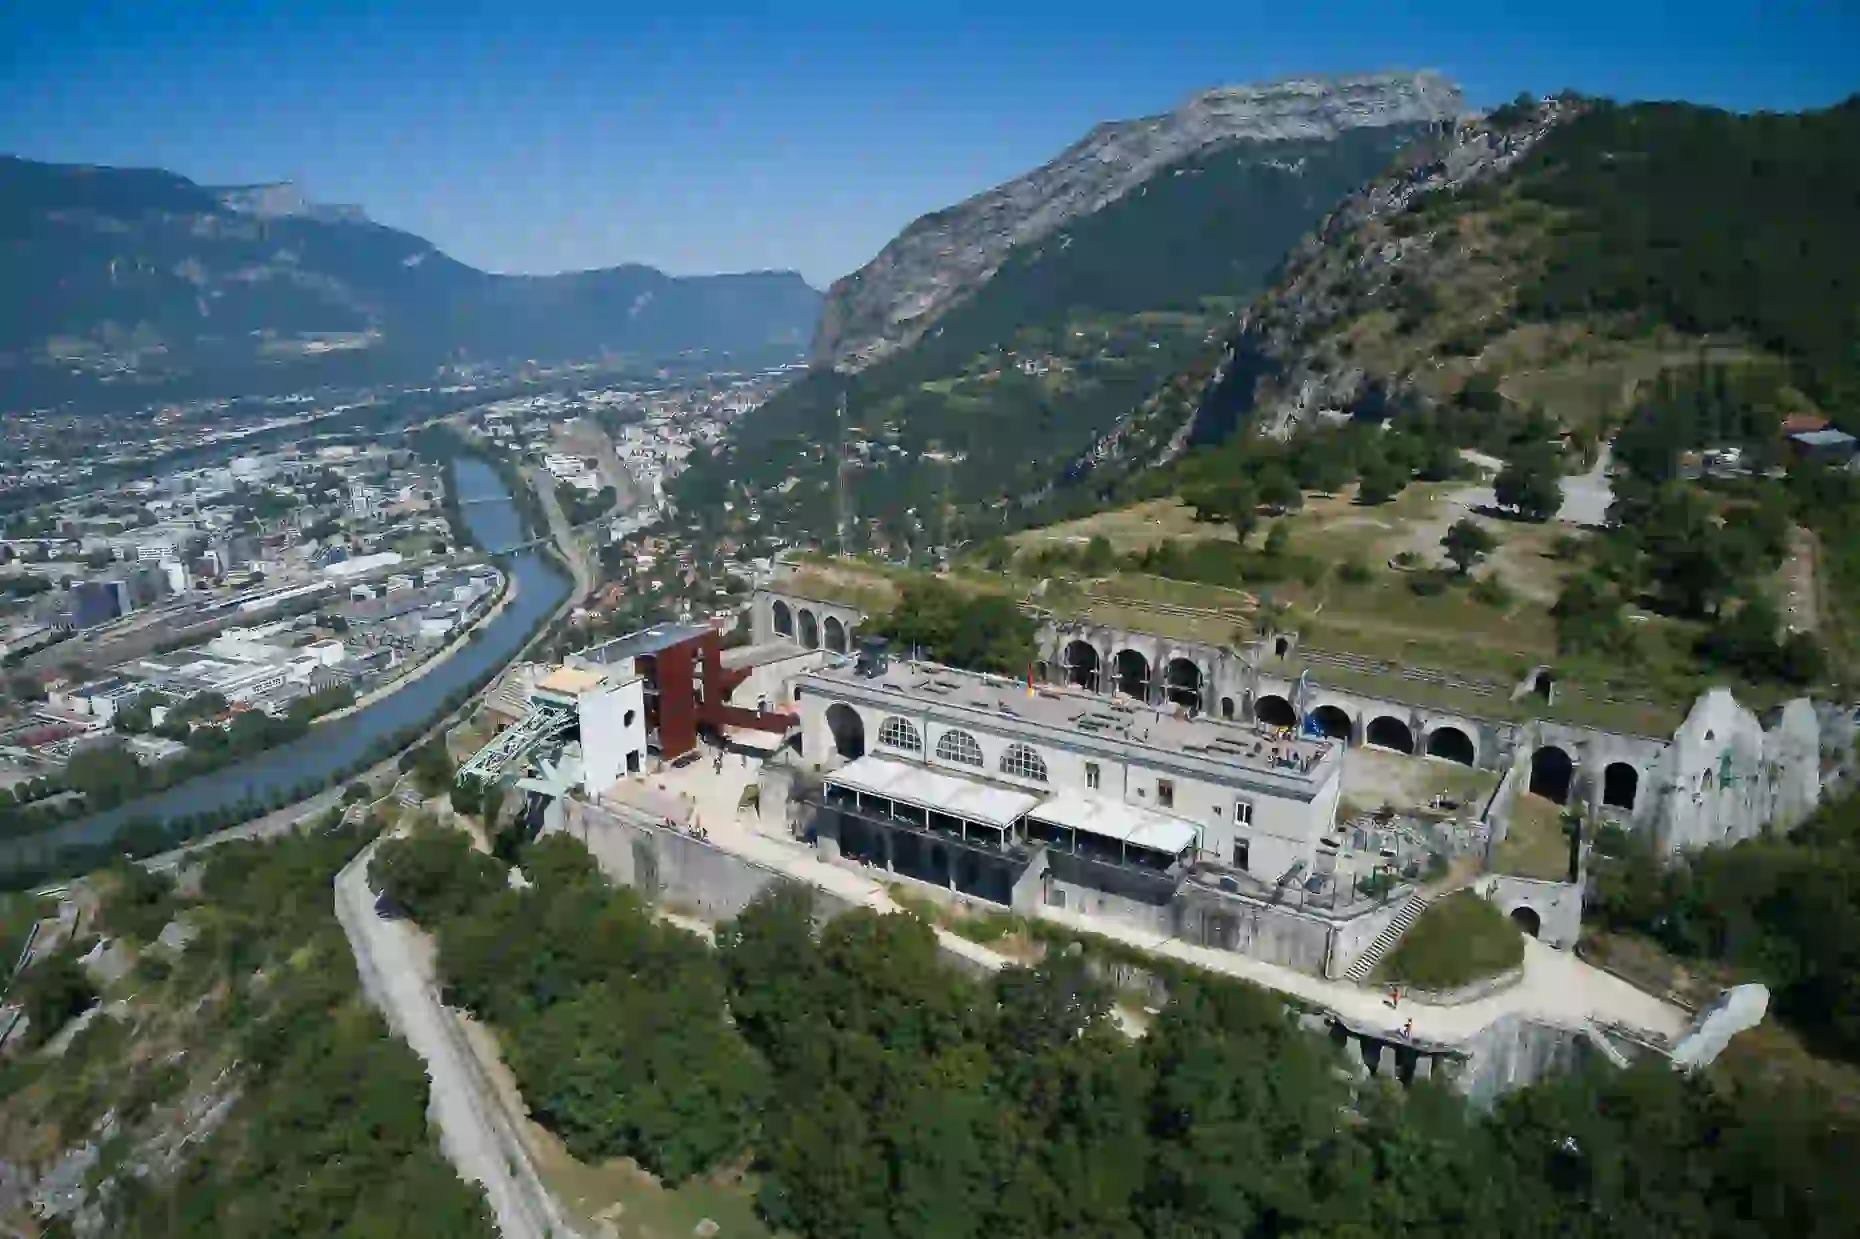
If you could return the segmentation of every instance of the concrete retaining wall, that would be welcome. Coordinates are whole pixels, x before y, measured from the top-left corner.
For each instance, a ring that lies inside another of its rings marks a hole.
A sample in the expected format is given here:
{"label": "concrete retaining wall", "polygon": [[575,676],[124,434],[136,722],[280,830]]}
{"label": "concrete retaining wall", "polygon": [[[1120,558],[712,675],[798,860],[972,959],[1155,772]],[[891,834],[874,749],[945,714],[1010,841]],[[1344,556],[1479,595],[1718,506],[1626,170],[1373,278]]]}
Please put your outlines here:
{"label": "concrete retaining wall", "polygon": [[1538,938],[1546,944],[1561,949],[1571,948],[1580,937],[1583,900],[1583,889],[1580,883],[1556,882],[1506,875],[1490,875],[1478,879],[1474,888],[1481,896],[1494,903],[1508,916],[1525,907],[1535,912],[1539,921]]}
{"label": "concrete retaining wall", "polygon": [[[755,896],[774,883],[799,879],[741,857],[706,841],[606,807],[567,799],[557,827],[583,841],[611,881],[635,889],[653,903],[712,922],[727,920],[739,915]],[[819,919],[830,919],[858,906],[831,891],[809,883]],[[993,970],[970,956],[943,946],[939,951],[943,961],[971,976],[990,976]]]}

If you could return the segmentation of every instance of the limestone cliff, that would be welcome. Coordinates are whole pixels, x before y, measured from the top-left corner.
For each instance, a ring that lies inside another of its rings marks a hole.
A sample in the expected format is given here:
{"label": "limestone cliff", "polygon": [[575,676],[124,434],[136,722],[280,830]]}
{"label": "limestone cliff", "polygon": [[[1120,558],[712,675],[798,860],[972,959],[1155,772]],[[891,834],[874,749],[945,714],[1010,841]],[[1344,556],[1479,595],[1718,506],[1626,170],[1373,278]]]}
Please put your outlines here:
{"label": "limestone cliff", "polygon": [[1113,203],[1165,167],[1206,150],[1238,142],[1321,141],[1353,129],[1429,123],[1456,118],[1463,109],[1459,90],[1439,75],[1425,72],[1286,80],[1262,85],[1220,88],[1196,95],[1168,114],[1100,125],[1049,163],[960,204],[917,220],[862,269],[836,282],[828,296],[815,342],[815,359],[855,370],[911,344],[942,314],[988,281],[1014,249]]}

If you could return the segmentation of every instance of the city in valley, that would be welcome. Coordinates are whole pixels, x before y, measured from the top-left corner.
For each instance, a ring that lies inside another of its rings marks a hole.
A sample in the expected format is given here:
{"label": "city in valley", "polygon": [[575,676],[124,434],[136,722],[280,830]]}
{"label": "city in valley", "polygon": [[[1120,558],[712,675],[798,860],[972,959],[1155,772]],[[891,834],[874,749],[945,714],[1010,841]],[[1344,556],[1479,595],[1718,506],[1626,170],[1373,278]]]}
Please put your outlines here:
{"label": "city in valley", "polygon": [[[1848,1164],[1860,1151],[1860,352],[1860,109],[1756,94],[1735,109],[1536,89],[1479,99],[1433,70],[1313,76],[1191,90],[1085,136],[1012,179],[915,203],[876,255],[784,225],[770,179],[767,230],[712,253],[820,245],[858,268],[821,292],[791,269],[680,276],[608,255],[537,201],[576,270],[517,276],[535,236],[480,216],[486,266],[288,183],[206,184],[166,171],[0,157],[0,376],[0,1236],[818,1236],[1846,1235],[1860,1209]],[[630,215],[599,239],[661,237]]]}

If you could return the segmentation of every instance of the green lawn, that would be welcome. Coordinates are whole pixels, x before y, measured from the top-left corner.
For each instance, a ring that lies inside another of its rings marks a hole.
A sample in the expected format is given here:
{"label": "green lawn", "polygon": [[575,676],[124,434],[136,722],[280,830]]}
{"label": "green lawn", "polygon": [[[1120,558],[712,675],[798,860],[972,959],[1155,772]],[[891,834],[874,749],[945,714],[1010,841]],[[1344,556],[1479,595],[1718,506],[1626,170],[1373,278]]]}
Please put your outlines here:
{"label": "green lawn", "polygon": [[1524,950],[1521,934],[1497,907],[1468,890],[1456,891],[1428,907],[1377,970],[1377,978],[1432,990],[1454,989],[1502,973],[1521,964]]}
{"label": "green lawn", "polygon": [[1563,825],[1561,807],[1542,797],[1524,791],[1515,798],[1508,820],[1506,837],[1496,848],[1493,859],[1494,868],[1502,873],[1551,881],[1567,881],[1569,876],[1569,841]]}

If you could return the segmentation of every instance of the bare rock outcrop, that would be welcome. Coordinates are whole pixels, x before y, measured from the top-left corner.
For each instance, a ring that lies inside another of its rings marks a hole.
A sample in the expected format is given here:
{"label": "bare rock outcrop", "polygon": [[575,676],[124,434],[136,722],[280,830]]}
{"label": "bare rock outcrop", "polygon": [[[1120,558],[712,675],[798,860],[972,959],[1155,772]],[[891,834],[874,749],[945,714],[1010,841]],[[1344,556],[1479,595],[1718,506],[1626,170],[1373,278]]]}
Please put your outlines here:
{"label": "bare rock outcrop", "polygon": [[989,280],[1016,246],[1036,241],[1075,219],[1103,209],[1169,165],[1210,148],[1237,143],[1327,139],[1356,128],[1449,121],[1464,111],[1460,90],[1437,73],[1421,72],[1296,79],[1206,91],[1164,115],[1099,125],[1055,159],[1014,180],[914,222],[866,266],[832,285],[815,340],[815,359],[856,370],[913,343],[941,315]]}

